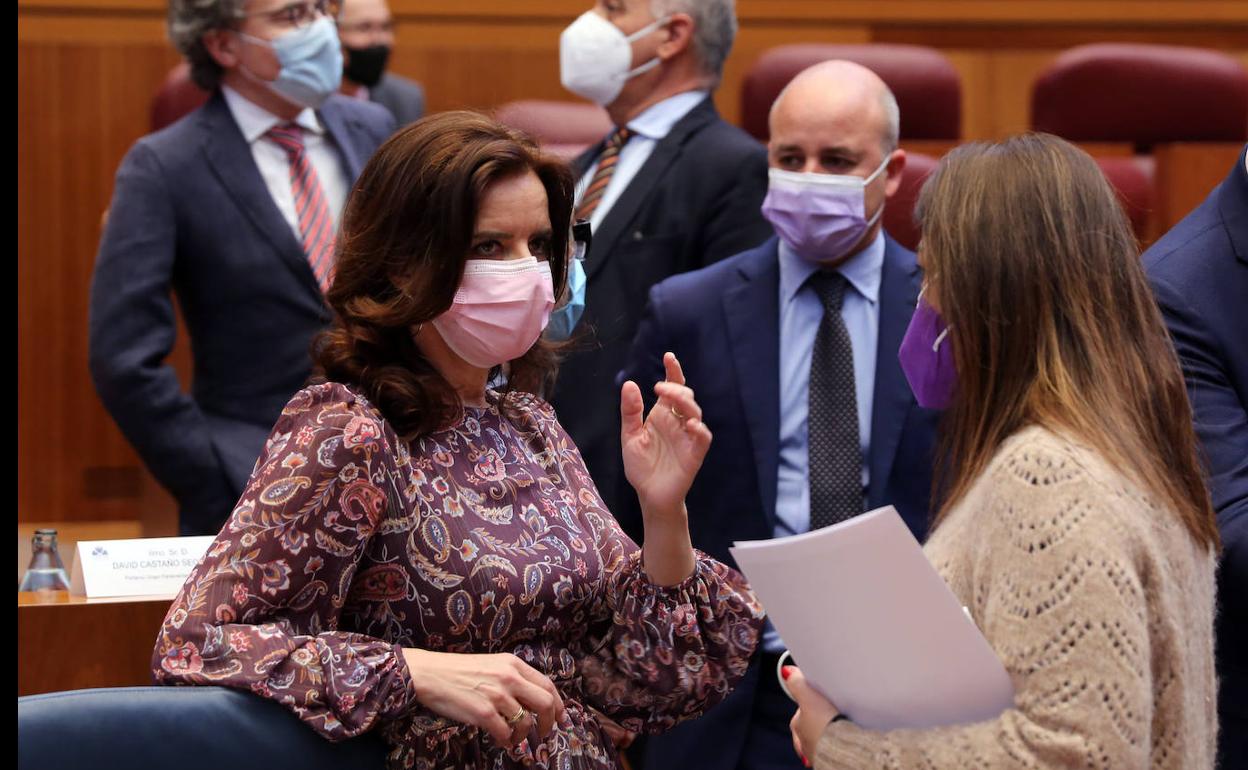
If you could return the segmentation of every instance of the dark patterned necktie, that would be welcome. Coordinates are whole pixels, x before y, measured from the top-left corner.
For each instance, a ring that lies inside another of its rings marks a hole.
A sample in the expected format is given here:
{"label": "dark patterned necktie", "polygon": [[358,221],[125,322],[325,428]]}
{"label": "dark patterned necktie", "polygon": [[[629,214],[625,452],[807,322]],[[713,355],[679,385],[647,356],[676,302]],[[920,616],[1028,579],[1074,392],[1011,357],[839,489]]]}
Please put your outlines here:
{"label": "dark patterned necktie", "polygon": [[335,238],[333,217],[314,167],[306,151],[301,128],[293,123],[271,127],[266,135],[286,152],[290,168],[290,176],[298,223],[304,250],[322,292],[327,290],[332,278],[334,243]]}
{"label": "dark patterned necktie", "polygon": [[621,127],[611,134],[606,141],[605,147],[598,160],[598,164],[591,180],[584,192],[575,212],[575,219],[589,219],[598,205],[611,179],[619,159],[619,154],[633,133],[626,127]]}
{"label": "dark patterned necktie", "polygon": [[840,273],[829,271],[818,271],[811,276],[809,283],[819,296],[824,309],[812,352],[809,385],[808,418],[808,470],[810,490],[810,529],[814,530],[852,518],[863,511],[862,466],[852,344],[840,311],[848,282]]}

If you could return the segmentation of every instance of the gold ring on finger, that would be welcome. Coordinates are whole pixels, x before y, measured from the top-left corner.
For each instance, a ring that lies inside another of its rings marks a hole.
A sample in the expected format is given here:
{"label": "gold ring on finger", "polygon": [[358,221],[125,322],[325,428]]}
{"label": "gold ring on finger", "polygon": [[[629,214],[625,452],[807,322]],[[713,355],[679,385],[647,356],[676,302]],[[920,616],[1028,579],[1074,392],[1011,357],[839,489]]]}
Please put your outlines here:
{"label": "gold ring on finger", "polygon": [[506,720],[506,722],[509,726],[513,726],[520,722],[526,716],[526,709],[521,705],[517,712]]}
{"label": "gold ring on finger", "polygon": [[683,422],[689,419],[673,406],[669,406],[670,411],[674,417]]}

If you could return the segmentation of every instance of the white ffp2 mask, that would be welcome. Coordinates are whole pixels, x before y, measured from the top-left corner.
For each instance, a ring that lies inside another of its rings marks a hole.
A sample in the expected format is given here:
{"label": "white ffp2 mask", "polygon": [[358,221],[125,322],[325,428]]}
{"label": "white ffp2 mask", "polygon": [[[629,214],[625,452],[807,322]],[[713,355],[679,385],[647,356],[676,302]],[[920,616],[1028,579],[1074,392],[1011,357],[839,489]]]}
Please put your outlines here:
{"label": "white ffp2 mask", "polygon": [[579,17],[562,32],[560,40],[561,81],[565,89],[604,107],[616,100],[626,81],[655,67],[661,62],[657,56],[637,67],[632,68],[631,42],[645,36],[668,22],[670,17],[658,19],[630,35],[626,35],[613,24],[593,11],[588,11]]}

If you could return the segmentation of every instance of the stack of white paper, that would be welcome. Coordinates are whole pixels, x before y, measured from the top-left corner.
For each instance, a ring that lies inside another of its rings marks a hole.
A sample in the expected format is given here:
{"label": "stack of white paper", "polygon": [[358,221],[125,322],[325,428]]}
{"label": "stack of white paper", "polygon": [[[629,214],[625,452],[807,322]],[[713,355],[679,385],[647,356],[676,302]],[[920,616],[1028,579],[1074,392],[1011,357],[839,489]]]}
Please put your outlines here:
{"label": "stack of white paper", "polygon": [[807,679],[856,724],[871,729],[921,728],[980,721],[994,717],[1013,704],[1013,686],[1001,662],[932,565],[891,505],[824,529],[786,538],[738,543],[730,550]]}

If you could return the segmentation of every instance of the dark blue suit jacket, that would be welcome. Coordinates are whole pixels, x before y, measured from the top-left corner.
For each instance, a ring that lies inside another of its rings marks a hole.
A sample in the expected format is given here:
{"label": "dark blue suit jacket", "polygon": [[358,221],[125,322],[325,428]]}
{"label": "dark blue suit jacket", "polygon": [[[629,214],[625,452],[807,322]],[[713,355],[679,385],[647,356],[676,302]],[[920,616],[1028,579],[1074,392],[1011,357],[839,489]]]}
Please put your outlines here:
{"label": "dark blue suit jacket", "polygon": [[[767,185],[766,151],[756,140],[721,119],[709,96],[675,124],[667,136],[660,141],[595,231],[584,265],[587,277],[585,309],[571,353],[561,364],[552,402],[560,421],[579,447],[591,476],[610,511],[634,498],[621,474],[619,395],[614,379],[625,363],[649,289],[664,278],[715,263],[765,241],[772,231],[760,212]],[[601,143],[578,158],[574,164],[580,173],[593,164],[606,143]]]}
{"label": "dark blue suit jacket", "polygon": [[[704,269],[668,279],[654,287],[622,378],[634,379],[649,396],[653,383],[663,378],[661,358],[666,350],[676,354],[703,410],[703,418],[713,435],[712,446],[687,498],[692,544],[718,559],[733,564],[728,548],[737,540],[770,538],[774,532],[779,441],[779,279],[778,240],[773,238],[761,246]],[[897,353],[915,306],[922,279],[914,254],[887,237],[880,294],[880,324],[870,447],[868,508],[893,504],[920,541],[926,535],[937,412],[919,408],[900,368]],[[756,663],[731,696],[705,716],[650,739],[645,769],[735,768],[745,737],[759,671]],[[628,534],[640,541],[643,528],[635,505],[616,513]]]}
{"label": "dark blue suit jacket", "polygon": [[[223,96],[218,91],[204,106],[172,125],[137,142],[122,161],[97,258],[90,299],[90,369],[101,400],[152,473],[179,501],[183,533],[214,534],[229,514],[282,407],[310,374],[309,344],[330,316],[301,244],[275,204]],[[355,179],[374,150],[393,131],[393,118],[380,106],[335,95],[318,112],[340,154],[350,179]],[[192,393],[183,392],[173,368],[164,363],[175,341],[176,327],[172,288],[192,344],[194,371]]]}
{"label": "dark blue suit jacket", "polygon": [[[1197,430],[1204,452],[1224,550],[1219,575],[1219,613],[1216,644],[1219,680],[1220,748],[1225,763],[1233,755],[1248,763],[1248,171],[1244,166],[1247,147],[1226,179],[1202,203],[1144,254],[1143,260],[1184,370]],[[1227,755],[1232,743],[1238,753]]]}

